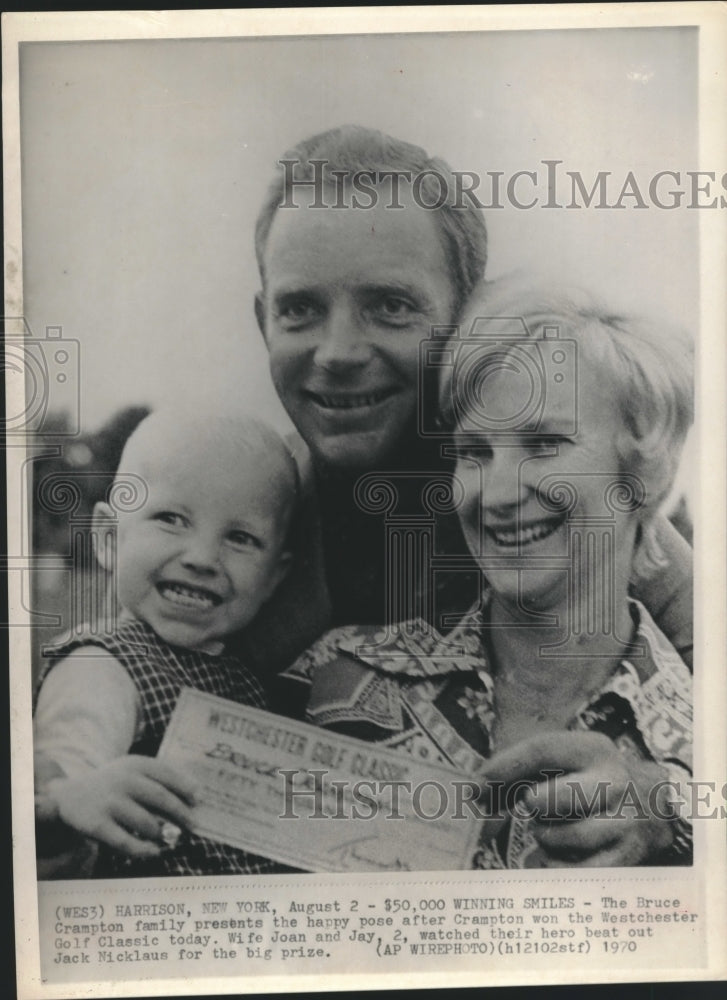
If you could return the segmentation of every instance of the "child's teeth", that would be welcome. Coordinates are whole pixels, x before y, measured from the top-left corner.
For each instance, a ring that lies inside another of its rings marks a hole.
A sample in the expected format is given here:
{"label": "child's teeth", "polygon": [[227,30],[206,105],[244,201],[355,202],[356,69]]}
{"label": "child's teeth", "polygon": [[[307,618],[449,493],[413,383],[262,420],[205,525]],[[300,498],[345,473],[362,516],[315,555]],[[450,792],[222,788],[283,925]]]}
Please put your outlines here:
{"label": "child's teeth", "polygon": [[198,590],[190,588],[177,584],[168,584],[163,586],[163,593],[165,597],[177,603],[189,606],[201,606],[208,607],[214,605],[212,598]]}

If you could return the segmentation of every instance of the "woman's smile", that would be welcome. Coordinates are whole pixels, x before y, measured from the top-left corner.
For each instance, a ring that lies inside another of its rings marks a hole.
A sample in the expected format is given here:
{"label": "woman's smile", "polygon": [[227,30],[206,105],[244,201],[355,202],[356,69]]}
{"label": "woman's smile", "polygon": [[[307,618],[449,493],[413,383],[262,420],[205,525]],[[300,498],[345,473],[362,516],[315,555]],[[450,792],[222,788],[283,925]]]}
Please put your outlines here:
{"label": "woman's smile", "polygon": [[485,534],[501,547],[522,547],[545,539],[552,535],[565,522],[567,514],[536,521],[530,521],[526,523],[520,520],[499,526],[485,524]]}

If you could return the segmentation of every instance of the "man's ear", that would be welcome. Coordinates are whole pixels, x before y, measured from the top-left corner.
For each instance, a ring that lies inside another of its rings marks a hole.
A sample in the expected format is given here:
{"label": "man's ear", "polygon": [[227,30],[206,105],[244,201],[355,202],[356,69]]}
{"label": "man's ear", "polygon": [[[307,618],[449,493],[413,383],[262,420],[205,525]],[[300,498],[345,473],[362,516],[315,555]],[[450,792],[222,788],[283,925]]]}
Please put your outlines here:
{"label": "man's ear", "polygon": [[265,323],[265,315],[264,296],[262,291],[255,294],[254,306],[256,319],[263,338],[267,343]]}
{"label": "man's ear", "polygon": [[115,534],[118,520],[108,503],[99,502],[94,505],[92,520],[92,542],[95,557],[101,568],[110,572],[115,561]]}

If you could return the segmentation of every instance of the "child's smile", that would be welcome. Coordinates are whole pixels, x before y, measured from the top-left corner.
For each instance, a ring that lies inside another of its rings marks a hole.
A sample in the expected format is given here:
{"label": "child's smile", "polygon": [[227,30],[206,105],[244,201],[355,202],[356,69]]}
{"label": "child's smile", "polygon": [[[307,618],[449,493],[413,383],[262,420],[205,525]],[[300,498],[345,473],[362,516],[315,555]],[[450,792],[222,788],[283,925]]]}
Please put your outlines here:
{"label": "child's smile", "polygon": [[223,598],[219,595],[205,588],[172,581],[163,581],[157,585],[157,589],[161,596],[172,603],[188,609],[206,610],[220,604]]}

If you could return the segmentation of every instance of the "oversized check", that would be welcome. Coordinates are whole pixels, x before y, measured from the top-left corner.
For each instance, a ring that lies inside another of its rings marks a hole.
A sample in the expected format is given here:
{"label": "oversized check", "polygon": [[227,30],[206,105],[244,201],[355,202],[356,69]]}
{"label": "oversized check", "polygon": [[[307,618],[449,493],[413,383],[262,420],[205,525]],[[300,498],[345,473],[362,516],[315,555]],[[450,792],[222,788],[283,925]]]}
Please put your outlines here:
{"label": "oversized check", "polygon": [[384,871],[453,870],[469,868],[483,826],[473,805],[476,786],[448,768],[419,761],[381,747],[187,688],[183,688],[158,756],[196,780],[200,788],[194,810],[194,832],[307,871]]}

